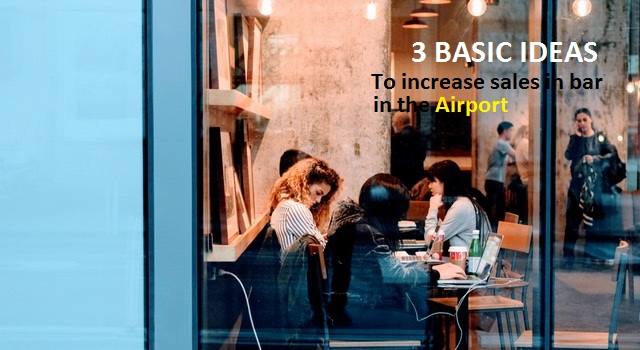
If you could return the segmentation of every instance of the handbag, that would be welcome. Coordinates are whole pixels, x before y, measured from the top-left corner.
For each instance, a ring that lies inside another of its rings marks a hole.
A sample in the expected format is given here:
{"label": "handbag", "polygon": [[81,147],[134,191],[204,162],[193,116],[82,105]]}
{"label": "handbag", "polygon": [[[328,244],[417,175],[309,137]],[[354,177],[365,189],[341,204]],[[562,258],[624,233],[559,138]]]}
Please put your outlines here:
{"label": "handbag", "polygon": [[626,169],[626,164],[621,160],[614,145],[609,146],[613,149],[613,155],[608,158],[604,169],[603,170],[603,175],[607,180],[610,185],[613,186],[619,183],[625,179],[627,174]]}

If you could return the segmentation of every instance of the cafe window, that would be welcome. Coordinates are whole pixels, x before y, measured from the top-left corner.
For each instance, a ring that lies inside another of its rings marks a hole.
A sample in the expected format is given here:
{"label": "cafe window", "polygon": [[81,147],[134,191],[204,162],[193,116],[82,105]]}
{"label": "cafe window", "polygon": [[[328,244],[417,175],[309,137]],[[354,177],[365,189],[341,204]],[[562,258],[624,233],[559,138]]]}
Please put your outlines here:
{"label": "cafe window", "polygon": [[[290,5],[262,0],[256,6],[240,1],[204,0],[201,7],[203,112],[199,121],[202,153],[197,162],[202,196],[201,238],[201,348],[226,344],[280,346],[287,342],[378,342],[397,340],[487,348],[512,347],[547,331],[608,332],[612,315],[618,315],[617,331],[621,349],[636,343],[637,308],[632,307],[637,254],[623,247],[638,242],[638,168],[638,4],[621,1],[605,3],[585,0],[556,2],[528,1],[408,1],[333,3],[331,16],[312,6]],[[478,285],[499,295],[502,302],[511,303],[517,318],[472,311],[460,324],[455,303],[461,299],[463,316],[469,304],[483,300],[481,292],[426,281],[434,267],[399,265],[413,281],[403,285],[386,272],[385,257],[364,269],[362,262],[368,258],[361,227],[380,233],[376,253],[388,252],[395,261],[429,259],[429,234],[445,228],[444,256],[450,246],[470,247],[473,229],[479,229],[482,244],[495,232],[502,237],[500,254],[490,282]],[[399,175],[390,178],[378,173],[393,173],[394,136],[419,135],[423,155],[408,191],[426,196],[412,199],[398,216],[399,229],[376,224],[393,215],[394,206],[375,213],[367,193],[376,183],[387,190]],[[289,173],[279,174],[279,158],[292,148],[321,159],[343,179],[334,197],[331,179],[320,192],[332,201],[328,213],[305,202],[310,194],[291,192],[284,184],[305,173],[305,164],[315,164],[313,158],[299,161]],[[623,265],[626,292],[616,305],[614,276]],[[459,173],[467,190],[448,196]],[[361,216],[346,224],[344,210],[356,210]],[[441,213],[428,208],[441,203],[428,197],[444,194]],[[305,292],[301,304],[292,303],[292,289]],[[438,175],[451,162],[455,163],[454,176]],[[309,224],[303,233],[290,228],[292,222]],[[378,281],[380,290],[374,293],[362,287]],[[339,248],[342,243],[354,249],[345,257]],[[297,259],[291,259],[291,247],[299,247]],[[451,308],[435,298],[453,299]],[[537,345],[552,343],[550,337],[542,337]],[[385,318],[389,325],[366,323]],[[475,209],[464,215],[463,202]],[[428,286],[417,293],[412,283]],[[519,254],[513,261],[507,258],[508,251]],[[348,260],[345,285],[343,258]],[[438,310],[454,315],[432,316]]]}

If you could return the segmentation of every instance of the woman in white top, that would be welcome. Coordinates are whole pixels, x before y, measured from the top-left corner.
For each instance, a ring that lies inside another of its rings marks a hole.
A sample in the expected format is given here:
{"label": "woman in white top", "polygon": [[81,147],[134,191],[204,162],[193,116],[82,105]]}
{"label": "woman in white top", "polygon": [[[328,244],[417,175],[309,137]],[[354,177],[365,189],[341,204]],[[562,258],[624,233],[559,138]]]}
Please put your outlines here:
{"label": "woman in white top", "polygon": [[[434,164],[429,169],[427,177],[431,181],[429,185],[432,193],[430,200],[430,206],[425,223],[425,240],[431,240],[435,237],[436,229],[444,232],[444,239],[452,246],[464,246],[469,247],[472,239],[472,230],[479,229],[482,247],[491,231],[489,220],[485,212],[469,193],[463,179],[461,170],[456,163],[450,160],[445,160]],[[443,205],[446,212],[443,221],[438,225],[438,209]]]}
{"label": "woman in white top", "polygon": [[272,189],[270,194],[271,224],[275,231],[283,252],[296,240],[305,234],[312,234],[324,247],[327,242],[317,227],[323,227],[330,215],[330,205],[340,188],[342,181],[338,174],[323,161],[316,158],[309,158],[297,162],[278,179]]}

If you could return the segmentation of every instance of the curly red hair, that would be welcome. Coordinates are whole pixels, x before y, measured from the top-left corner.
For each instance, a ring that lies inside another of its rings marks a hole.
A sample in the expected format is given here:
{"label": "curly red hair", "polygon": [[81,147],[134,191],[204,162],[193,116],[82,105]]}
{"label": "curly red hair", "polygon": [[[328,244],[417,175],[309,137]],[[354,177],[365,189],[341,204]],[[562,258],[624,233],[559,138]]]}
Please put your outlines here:
{"label": "curly red hair", "polygon": [[[290,199],[306,205],[312,213],[317,226],[321,227],[328,221],[330,214],[330,206],[340,189],[343,180],[333,169],[329,167],[325,161],[315,158],[310,158],[299,161],[295,164],[280,177],[271,189],[270,197],[270,208],[272,212],[282,200]],[[314,184],[321,183],[324,182],[331,187],[331,190],[323,196],[320,203],[313,203],[310,197],[309,187]]]}

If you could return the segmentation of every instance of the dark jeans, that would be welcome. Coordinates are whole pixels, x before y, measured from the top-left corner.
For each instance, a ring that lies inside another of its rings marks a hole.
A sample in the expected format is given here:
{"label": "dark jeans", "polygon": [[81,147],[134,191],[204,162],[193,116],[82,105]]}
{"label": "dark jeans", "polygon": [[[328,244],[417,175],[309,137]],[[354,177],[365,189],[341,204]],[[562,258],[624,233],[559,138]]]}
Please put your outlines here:
{"label": "dark jeans", "polygon": [[485,187],[487,203],[488,208],[490,212],[487,212],[492,228],[494,233],[497,229],[498,222],[504,219],[505,207],[505,190],[504,183],[492,180],[485,180]]}
{"label": "dark jeans", "polygon": [[524,224],[528,224],[528,190],[527,185],[523,184],[519,177],[518,177],[509,184],[510,196],[506,210],[513,213],[517,214],[519,217],[519,223]]}

